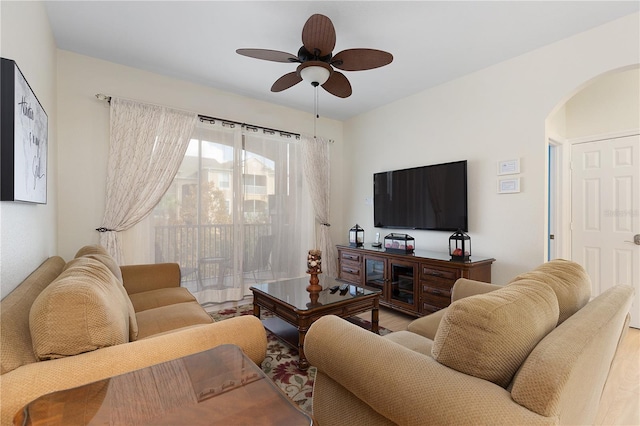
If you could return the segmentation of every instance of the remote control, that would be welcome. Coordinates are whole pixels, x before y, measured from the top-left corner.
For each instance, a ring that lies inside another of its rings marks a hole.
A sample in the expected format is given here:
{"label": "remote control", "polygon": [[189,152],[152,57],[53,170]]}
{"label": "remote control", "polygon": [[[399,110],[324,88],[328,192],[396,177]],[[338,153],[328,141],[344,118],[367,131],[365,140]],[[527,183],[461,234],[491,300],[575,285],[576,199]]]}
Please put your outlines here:
{"label": "remote control", "polygon": [[336,285],[331,287],[330,288],[330,293],[333,294],[338,291],[339,287],[340,286]]}
{"label": "remote control", "polygon": [[345,284],[341,285],[339,289],[340,289],[340,294],[343,295],[348,291],[349,287],[349,285],[348,284]]}

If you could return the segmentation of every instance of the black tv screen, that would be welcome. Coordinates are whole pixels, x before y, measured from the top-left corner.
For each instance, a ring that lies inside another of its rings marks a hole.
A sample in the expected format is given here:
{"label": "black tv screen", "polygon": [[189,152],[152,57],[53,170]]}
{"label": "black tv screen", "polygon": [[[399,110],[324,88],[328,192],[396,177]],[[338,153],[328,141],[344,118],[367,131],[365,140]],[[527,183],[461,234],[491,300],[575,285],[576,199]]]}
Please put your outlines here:
{"label": "black tv screen", "polygon": [[468,231],[467,198],[467,161],[461,161],[378,173],[374,173],[374,226],[384,228],[454,231],[459,230]]}

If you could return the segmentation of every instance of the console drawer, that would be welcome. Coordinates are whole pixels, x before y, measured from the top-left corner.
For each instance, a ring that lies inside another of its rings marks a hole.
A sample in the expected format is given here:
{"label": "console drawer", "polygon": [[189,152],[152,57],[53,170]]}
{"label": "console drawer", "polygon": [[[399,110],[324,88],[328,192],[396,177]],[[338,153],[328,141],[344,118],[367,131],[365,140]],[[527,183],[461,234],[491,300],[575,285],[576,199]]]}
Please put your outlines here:
{"label": "console drawer", "polygon": [[459,270],[440,269],[434,268],[430,266],[426,265],[421,265],[421,278],[424,279],[436,278],[455,281],[459,276]]}
{"label": "console drawer", "polygon": [[433,288],[435,292],[442,291],[448,292],[450,294],[451,289],[456,281],[451,280],[435,279],[430,279],[428,280],[422,280],[420,281],[422,288],[422,292],[428,292]]}
{"label": "console drawer", "polygon": [[340,279],[359,285],[361,284],[361,276],[362,278],[361,271],[359,265],[347,264],[340,264]]}
{"label": "console drawer", "polygon": [[340,254],[340,260],[343,261],[349,261],[359,263],[361,260],[361,255],[357,253],[347,252],[341,251]]}
{"label": "console drawer", "polygon": [[443,308],[441,308],[431,305],[428,304],[423,302],[419,308],[420,308],[420,314],[423,315],[428,315],[435,312],[436,312]]}
{"label": "console drawer", "polygon": [[423,305],[429,305],[438,308],[443,308],[449,306],[451,300],[451,296],[450,291],[435,288],[427,287],[423,287],[422,296],[421,300]]}
{"label": "console drawer", "polygon": [[448,306],[451,301],[451,294],[450,290],[441,289],[437,288],[423,286],[422,295],[424,300],[430,300],[438,305],[443,305]]}

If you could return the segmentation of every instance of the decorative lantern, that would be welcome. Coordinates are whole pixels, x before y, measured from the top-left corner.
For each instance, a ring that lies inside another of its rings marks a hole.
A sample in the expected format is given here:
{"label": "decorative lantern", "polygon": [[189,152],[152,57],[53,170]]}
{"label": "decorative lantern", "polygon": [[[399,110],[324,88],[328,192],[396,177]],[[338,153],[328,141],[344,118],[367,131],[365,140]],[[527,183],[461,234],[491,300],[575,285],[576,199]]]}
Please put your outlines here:
{"label": "decorative lantern", "polygon": [[470,260],[471,252],[471,248],[470,237],[459,229],[459,230],[450,236],[449,241],[449,253],[451,257],[451,260],[458,261],[462,261],[466,262]]}
{"label": "decorative lantern", "polygon": [[362,247],[364,243],[364,229],[357,224],[349,230],[349,245],[352,247]]}

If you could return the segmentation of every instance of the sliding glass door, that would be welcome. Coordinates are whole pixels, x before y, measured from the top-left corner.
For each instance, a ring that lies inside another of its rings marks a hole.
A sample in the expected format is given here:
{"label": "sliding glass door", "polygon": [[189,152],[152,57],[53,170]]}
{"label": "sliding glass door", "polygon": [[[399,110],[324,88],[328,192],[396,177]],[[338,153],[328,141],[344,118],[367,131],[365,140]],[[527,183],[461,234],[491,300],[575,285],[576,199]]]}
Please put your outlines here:
{"label": "sliding glass door", "polygon": [[271,134],[259,129],[205,122],[198,126],[191,140],[182,164],[171,186],[154,211],[151,220],[155,262],[178,262],[182,270],[182,284],[194,293],[201,303],[216,303],[240,299],[250,293],[248,289],[253,283],[280,278],[296,277],[304,274],[306,254],[313,234],[313,215],[300,164],[300,143],[294,138]]}

